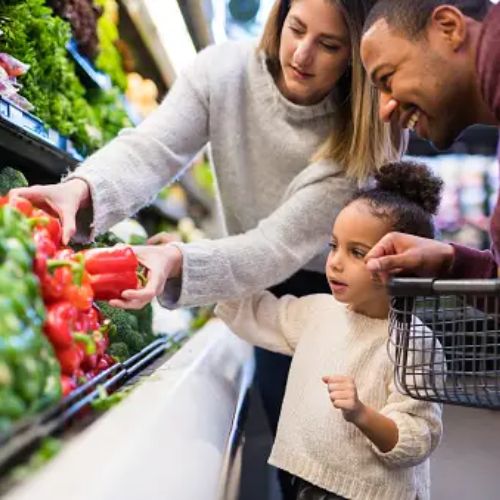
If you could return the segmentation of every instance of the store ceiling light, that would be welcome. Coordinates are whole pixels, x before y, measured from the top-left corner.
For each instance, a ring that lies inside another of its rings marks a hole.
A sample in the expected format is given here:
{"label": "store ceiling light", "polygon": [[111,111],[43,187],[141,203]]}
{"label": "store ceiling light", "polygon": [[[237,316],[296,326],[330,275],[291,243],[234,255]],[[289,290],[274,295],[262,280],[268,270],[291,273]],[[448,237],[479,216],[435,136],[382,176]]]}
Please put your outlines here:
{"label": "store ceiling light", "polygon": [[195,55],[196,51],[178,4],[176,0],[142,0],[150,14],[151,19],[156,26],[158,37],[169,56],[171,63],[176,74],[178,74],[192,59]]}
{"label": "store ceiling light", "polygon": [[160,69],[167,84],[170,86],[182,69],[192,61],[196,54],[196,50],[186,25],[177,1],[173,0],[122,0]]}

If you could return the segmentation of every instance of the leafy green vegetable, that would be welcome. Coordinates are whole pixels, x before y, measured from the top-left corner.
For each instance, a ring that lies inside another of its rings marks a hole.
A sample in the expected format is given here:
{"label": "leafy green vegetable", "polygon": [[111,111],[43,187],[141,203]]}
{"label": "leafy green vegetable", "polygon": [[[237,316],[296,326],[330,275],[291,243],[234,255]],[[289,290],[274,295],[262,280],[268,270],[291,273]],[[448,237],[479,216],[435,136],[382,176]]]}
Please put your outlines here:
{"label": "leafy green vegetable", "polygon": [[19,465],[10,471],[9,478],[13,481],[21,481],[32,475],[34,473],[56,456],[62,448],[62,441],[59,439],[51,437],[46,437],[41,442],[38,448],[30,457],[27,463]]}
{"label": "leafy green vegetable", "polygon": [[132,123],[128,116],[123,103],[120,97],[120,92],[116,87],[107,91],[99,90],[88,92],[88,99],[93,111],[96,122],[99,128],[102,132],[102,139],[104,144],[108,142],[116,136],[122,128],[132,127]]}
{"label": "leafy green vegetable", "polygon": [[96,410],[101,411],[106,411],[120,402],[128,396],[130,392],[130,389],[126,389],[109,395],[104,387],[100,385],[98,387],[99,397],[91,403],[92,407]]}
{"label": "leafy green vegetable", "polygon": [[0,1],[0,28],[3,32],[0,42],[1,51],[7,52],[30,66],[30,70],[20,78],[23,88],[23,94],[35,107],[35,114],[50,126],[73,140],[77,148],[83,151],[93,151],[103,142],[91,108],[85,99],[85,90],[75,73],[74,65],[68,57],[66,47],[71,35],[71,29],[67,22],[54,15],[51,9],[44,4],[44,0],[26,0],[18,3]]}
{"label": "leafy green vegetable", "polygon": [[0,169],[0,195],[5,196],[11,189],[21,187],[25,187],[29,185],[23,173],[9,166],[5,166]]}
{"label": "leafy green vegetable", "polygon": [[125,92],[127,85],[127,79],[124,71],[122,58],[115,44],[119,38],[118,28],[115,21],[116,13],[118,7],[114,0],[96,0],[95,4],[105,9],[97,24],[97,30],[100,48],[100,51],[95,62],[97,68],[110,76],[113,83],[120,91]]}

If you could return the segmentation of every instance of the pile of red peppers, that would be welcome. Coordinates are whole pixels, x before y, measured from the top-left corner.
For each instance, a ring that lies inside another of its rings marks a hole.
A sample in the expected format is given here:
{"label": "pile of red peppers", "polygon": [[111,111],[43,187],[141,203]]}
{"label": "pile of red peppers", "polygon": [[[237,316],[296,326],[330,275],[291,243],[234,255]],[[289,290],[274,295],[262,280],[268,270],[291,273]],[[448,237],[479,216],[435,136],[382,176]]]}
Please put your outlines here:
{"label": "pile of red peppers", "polygon": [[132,249],[126,246],[98,249],[93,249],[75,252],[70,248],[62,246],[62,229],[59,220],[40,209],[34,207],[28,200],[6,196],[0,198],[0,206],[8,204],[27,216],[31,226],[35,247],[34,271],[40,282],[42,295],[46,310],[46,319],[44,325],[44,332],[53,346],[61,367],[61,382],[64,396],[68,394],[80,383],[84,382],[110,367],[116,361],[105,352],[109,344],[108,335],[109,324],[94,305],[94,300],[109,300],[120,297],[123,290],[139,288],[142,283],[138,260]]}

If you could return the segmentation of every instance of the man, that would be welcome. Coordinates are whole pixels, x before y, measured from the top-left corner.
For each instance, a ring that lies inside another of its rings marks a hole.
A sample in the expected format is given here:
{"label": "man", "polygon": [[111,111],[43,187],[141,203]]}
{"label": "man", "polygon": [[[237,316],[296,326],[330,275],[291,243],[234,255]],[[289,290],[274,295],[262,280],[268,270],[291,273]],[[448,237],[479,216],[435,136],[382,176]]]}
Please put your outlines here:
{"label": "man", "polygon": [[[386,121],[397,120],[402,127],[413,129],[422,137],[430,140],[439,148],[449,147],[462,130],[476,123],[500,126],[500,4],[492,7],[482,23],[466,15],[453,5],[454,0],[379,0],[366,21],[361,46],[361,54],[364,66],[380,93],[380,117]],[[420,276],[434,276],[464,278],[488,278],[497,276],[497,267],[500,262],[500,199],[491,220],[492,251],[479,251],[458,245],[439,242],[397,233],[392,233],[383,238],[366,257],[367,265],[370,270],[384,276],[405,270]]]}

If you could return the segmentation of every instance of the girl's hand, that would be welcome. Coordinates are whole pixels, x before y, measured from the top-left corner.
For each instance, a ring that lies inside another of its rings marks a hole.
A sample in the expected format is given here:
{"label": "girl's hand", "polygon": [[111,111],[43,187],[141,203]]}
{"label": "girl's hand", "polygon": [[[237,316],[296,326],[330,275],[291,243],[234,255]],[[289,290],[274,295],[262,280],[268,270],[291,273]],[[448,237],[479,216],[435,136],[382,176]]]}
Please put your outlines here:
{"label": "girl's hand", "polygon": [[121,300],[112,300],[108,303],[114,307],[118,307],[126,309],[140,309],[150,302],[157,296],[163,292],[167,279],[178,277],[182,274],[182,264],[183,258],[182,253],[177,247],[168,245],[154,246],[149,245],[145,246],[137,246],[133,247],[135,253],[139,261],[147,270],[147,283],[144,288],[133,290],[127,290],[123,292]]}
{"label": "girl's hand", "polygon": [[67,245],[69,241],[76,231],[76,215],[79,209],[87,207],[91,201],[91,195],[89,185],[81,179],[76,178],[63,183],[51,185],[36,185],[25,188],[19,188],[11,190],[11,195],[27,199],[35,206],[44,210],[48,213],[59,218],[61,222],[63,231],[62,238],[63,245]]}
{"label": "girl's hand", "polygon": [[344,419],[355,424],[361,420],[366,408],[363,403],[359,400],[355,383],[353,378],[346,376],[337,376],[334,375],[322,377],[322,381],[326,384],[330,399],[332,401],[334,408],[339,409],[342,411]]}

